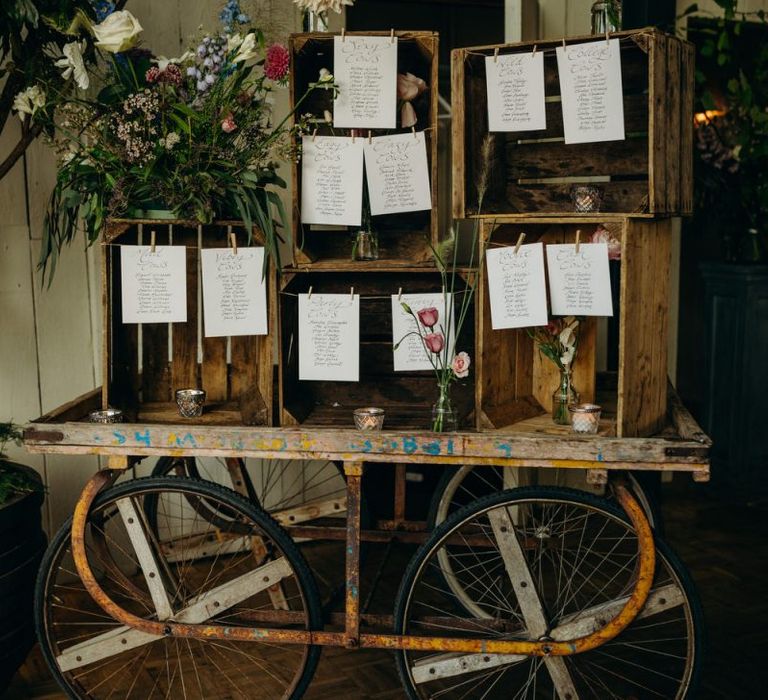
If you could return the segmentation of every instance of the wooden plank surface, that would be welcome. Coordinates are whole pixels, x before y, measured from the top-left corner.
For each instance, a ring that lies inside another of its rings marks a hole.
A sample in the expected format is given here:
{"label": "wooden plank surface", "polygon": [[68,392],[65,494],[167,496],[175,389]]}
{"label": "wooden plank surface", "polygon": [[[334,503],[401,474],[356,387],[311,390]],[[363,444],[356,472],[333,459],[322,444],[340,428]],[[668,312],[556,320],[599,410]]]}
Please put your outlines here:
{"label": "wooden plank surface", "polygon": [[185,388],[195,388],[199,387],[198,368],[198,268],[197,229],[174,227],[174,245],[182,245],[186,247],[187,301],[187,322],[172,324],[172,348],[171,381],[173,391]]}
{"label": "wooden plank surface", "polygon": [[667,187],[667,205],[665,211],[672,212],[680,212],[681,162],[682,151],[681,132],[681,82],[683,78],[681,68],[681,43],[677,41],[671,41],[667,43],[666,70],[666,120],[664,134],[666,139],[665,150],[665,163]]}
{"label": "wooden plank surface", "polygon": [[686,42],[682,45],[681,58],[681,107],[680,130],[680,214],[689,216],[693,211],[693,145],[694,125],[693,121],[694,109],[694,83],[695,51],[692,44]]}
{"label": "wooden plank surface", "polygon": [[[228,395],[227,337],[205,337],[205,317],[203,316],[202,364],[201,369],[201,384],[206,393],[206,400],[214,402],[224,401]],[[204,231],[202,226],[198,226],[198,239],[202,244],[202,248],[224,248],[228,247],[225,235],[232,231],[231,227],[221,230],[208,227]],[[245,246],[245,241],[241,239],[241,244]],[[204,309],[200,312],[204,314]]]}
{"label": "wooden plank surface", "polygon": [[666,119],[668,112],[666,101],[666,81],[667,59],[666,43],[657,42],[654,51],[650,54],[649,77],[649,91],[650,109],[648,153],[649,165],[649,210],[653,213],[662,213],[666,211],[667,202],[666,193],[667,183],[666,164]]}

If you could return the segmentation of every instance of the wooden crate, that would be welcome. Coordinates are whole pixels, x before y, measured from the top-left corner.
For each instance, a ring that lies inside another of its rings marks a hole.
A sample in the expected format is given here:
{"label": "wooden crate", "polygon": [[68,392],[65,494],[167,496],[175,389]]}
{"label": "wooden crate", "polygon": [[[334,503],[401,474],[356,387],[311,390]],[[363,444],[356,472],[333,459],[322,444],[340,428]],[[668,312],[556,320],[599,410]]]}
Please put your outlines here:
{"label": "wooden crate", "polygon": [[[365,406],[377,406],[386,409],[385,428],[396,428],[429,430],[432,404],[437,400],[437,383],[433,372],[393,372],[391,297],[402,288],[403,293],[436,292],[441,291],[441,277],[436,271],[394,268],[389,271],[366,272],[310,271],[283,274],[281,278],[280,313],[280,411],[282,426],[298,425],[334,427],[348,427],[353,425],[353,409]],[[349,293],[351,286],[360,296],[360,382],[334,382],[300,381],[298,377],[298,293],[308,293],[310,285],[314,293]],[[471,375],[467,380],[454,382],[452,395],[459,411],[461,426],[472,426],[474,389]],[[473,351],[474,313],[470,312],[457,345],[457,350]]]}
{"label": "wooden crate", "polygon": [[[384,269],[395,265],[432,267],[434,263],[428,243],[436,244],[438,239],[437,189],[438,43],[438,36],[435,32],[395,31],[398,41],[398,73],[410,72],[426,81],[429,89],[412,103],[418,117],[417,130],[424,131],[427,147],[433,210],[373,217],[373,225],[379,236],[380,260],[362,262],[366,269]],[[326,267],[337,270],[359,268],[362,263],[351,261],[353,231],[360,227],[341,227],[337,230],[322,229],[302,224],[300,219],[301,185],[301,162],[292,165],[293,199],[292,233],[294,246],[294,264],[298,267]],[[310,83],[316,82],[321,68],[333,71],[334,33],[305,33],[291,35],[289,42],[291,58],[291,106],[304,95]],[[325,111],[333,112],[332,91],[314,90],[301,106],[298,112],[322,119]],[[316,124],[318,135],[351,135],[350,129],[334,129],[331,124]],[[363,35],[388,36],[389,32],[369,31],[363,32],[348,32],[346,36]],[[372,136],[408,132],[400,128],[393,130],[372,130]],[[358,134],[360,138],[368,138],[368,133]]]}
{"label": "wooden crate", "polygon": [[[481,227],[481,239],[491,244],[514,245],[523,231],[527,242],[562,243],[574,242],[577,229],[582,231],[582,241],[586,241],[599,222],[622,242],[619,306],[613,309],[619,320],[618,374],[615,380],[599,387],[596,377],[596,319],[588,319],[582,324],[573,381],[583,401],[597,401],[606,408],[602,429],[623,438],[656,434],[665,423],[667,404],[667,348],[671,221],[604,215],[589,219],[582,217],[505,217],[496,221],[484,220]],[[558,373],[553,363],[541,356],[525,329],[492,330],[490,320],[490,308],[483,268],[478,291],[476,382],[477,429],[495,429],[513,426],[516,430],[537,429],[541,422],[537,417],[551,410],[551,395],[557,386]]]}
{"label": "wooden crate", "polygon": [[[205,413],[201,418],[187,422],[230,425],[273,425],[273,338],[277,327],[275,276],[271,264],[268,273],[268,313],[269,335],[225,338],[204,338],[202,322],[202,298],[200,290],[199,252],[201,248],[227,246],[227,234],[230,229],[236,233],[241,246],[246,246],[247,234],[241,222],[223,222],[202,226],[193,221],[143,220],[111,220],[104,226],[102,255],[103,353],[103,375],[102,404],[121,408],[130,420],[158,423],[182,423],[175,402],[175,389],[201,386],[207,393]],[[149,244],[152,230],[156,231],[156,245],[182,245],[187,247],[187,322],[170,324],[123,324],[121,314],[120,245]],[[254,229],[253,243],[263,244],[263,236]]]}
{"label": "wooden crate", "polygon": [[[693,44],[651,28],[611,35],[620,40],[626,140],[568,145],[564,143],[560,90],[555,51],[561,40],[536,42],[536,50],[544,52],[547,130],[494,134],[490,185],[480,215],[492,216],[511,214],[562,215],[573,211],[570,193],[573,183],[599,182],[604,191],[603,212],[642,216],[691,214],[693,189],[692,166],[694,58]],[[453,213],[457,219],[479,214],[476,186],[482,163],[479,147],[488,132],[485,57],[499,50],[500,55],[533,51],[534,43],[525,43],[457,49],[452,52],[453,134]],[[568,46],[597,39],[593,35],[565,39]]]}

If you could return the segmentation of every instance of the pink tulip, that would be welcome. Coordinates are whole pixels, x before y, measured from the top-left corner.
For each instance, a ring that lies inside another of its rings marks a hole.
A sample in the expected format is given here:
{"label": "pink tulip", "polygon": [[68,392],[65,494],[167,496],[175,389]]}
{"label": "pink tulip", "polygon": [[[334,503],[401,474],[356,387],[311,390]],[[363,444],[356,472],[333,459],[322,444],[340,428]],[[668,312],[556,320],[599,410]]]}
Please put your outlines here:
{"label": "pink tulip", "polygon": [[468,376],[470,363],[471,363],[469,355],[465,352],[459,352],[454,358],[452,364],[452,369],[457,378],[464,378]]}
{"label": "pink tulip", "polygon": [[431,333],[426,335],[425,335],[423,339],[426,346],[430,351],[436,354],[440,353],[444,347],[445,344],[443,335],[439,333]]}
{"label": "pink tulip", "polygon": [[438,323],[439,315],[437,309],[433,307],[429,307],[419,310],[417,313],[419,319],[424,326],[431,329]]}

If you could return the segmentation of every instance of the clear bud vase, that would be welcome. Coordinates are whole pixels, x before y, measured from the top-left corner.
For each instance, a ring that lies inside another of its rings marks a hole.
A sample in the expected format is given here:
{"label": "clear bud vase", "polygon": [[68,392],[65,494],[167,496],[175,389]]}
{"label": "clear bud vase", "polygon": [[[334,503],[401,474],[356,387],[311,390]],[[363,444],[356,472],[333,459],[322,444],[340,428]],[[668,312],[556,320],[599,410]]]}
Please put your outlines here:
{"label": "clear bud vase", "polygon": [[573,386],[571,379],[571,369],[560,369],[560,376],[559,385],[552,396],[552,418],[554,423],[561,425],[570,425],[569,405],[579,403],[579,395]]}
{"label": "clear bud vase", "polygon": [[435,432],[455,432],[458,428],[458,417],[457,412],[451,400],[449,385],[439,385],[439,394],[438,399],[434,404],[432,408],[432,430]]}
{"label": "clear bud vase", "polygon": [[378,236],[376,232],[372,230],[361,229],[356,232],[353,245],[352,255],[352,259],[358,261],[363,261],[378,260],[379,256]]}

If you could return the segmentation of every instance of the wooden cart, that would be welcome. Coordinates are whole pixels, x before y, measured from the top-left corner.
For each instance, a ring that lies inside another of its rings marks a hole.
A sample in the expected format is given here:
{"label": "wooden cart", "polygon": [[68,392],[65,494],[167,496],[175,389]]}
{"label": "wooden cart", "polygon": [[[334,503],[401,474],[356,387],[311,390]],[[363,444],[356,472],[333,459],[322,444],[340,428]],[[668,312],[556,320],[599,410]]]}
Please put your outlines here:
{"label": "wooden cart", "polygon": [[[698,482],[709,479],[709,441],[673,395],[670,401],[669,424],[661,434],[648,438],[577,437],[505,432],[463,433],[398,432],[362,433],[349,429],[263,428],[203,425],[190,421],[101,425],[87,422],[87,412],[101,405],[95,391],[30,424],[24,442],[32,453],[101,454],[108,465],[86,484],[71,521],[53,541],[38,582],[38,622],[42,649],[58,681],[77,697],[130,696],[139,679],[167,697],[300,697],[310,682],[321,646],[395,649],[408,697],[494,697],[502,689],[533,697],[532,679],[552,697],[609,697],[634,692],[686,698],[695,684],[700,654],[698,606],[687,578],[663,543],[656,544],[645,513],[622,479],[610,479],[623,514],[604,499],[569,490],[533,486],[489,493],[450,514],[429,533],[405,520],[405,466],[414,463],[512,472],[510,466],[587,471],[592,482],[602,482],[627,470],[689,471]],[[267,515],[238,467],[246,457],[267,460],[329,460],[342,465],[347,485],[343,496],[290,505]],[[403,578],[394,616],[361,614],[360,551],[369,541],[423,542]],[[342,539],[345,544],[344,614],[321,613],[317,587],[296,542]],[[180,461],[208,457],[224,458],[234,486],[251,501],[197,480],[176,476],[114,482],[139,459],[153,455]],[[394,519],[361,526],[361,483],[365,470],[396,470]],[[321,526],[319,516],[346,511],[346,521]],[[668,630],[675,634],[648,634],[649,629]],[[646,653],[656,660],[649,674]],[[173,526],[162,526],[162,513]]]}

